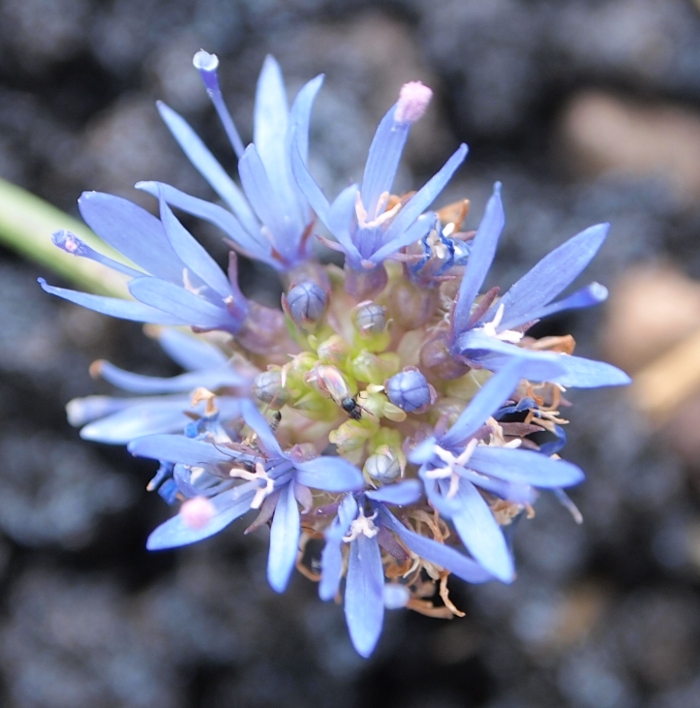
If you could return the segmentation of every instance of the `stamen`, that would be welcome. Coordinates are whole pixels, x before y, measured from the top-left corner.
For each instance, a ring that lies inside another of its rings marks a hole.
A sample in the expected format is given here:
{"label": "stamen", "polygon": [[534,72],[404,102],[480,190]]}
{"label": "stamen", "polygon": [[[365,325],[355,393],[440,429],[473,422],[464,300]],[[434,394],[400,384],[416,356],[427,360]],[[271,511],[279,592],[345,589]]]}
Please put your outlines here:
{"label": "stamen", "polygon": [[364,517],[364,512],[360,509],[359,515],[356,519],[352,521],[349,532],[346,536],[343,537],[343,541],[350,542],[354,540],[360,535],[364,535],[368,538],[372,538],[377,535],[379,529],[373,522],[377,516],[376,512],[369,517]]}

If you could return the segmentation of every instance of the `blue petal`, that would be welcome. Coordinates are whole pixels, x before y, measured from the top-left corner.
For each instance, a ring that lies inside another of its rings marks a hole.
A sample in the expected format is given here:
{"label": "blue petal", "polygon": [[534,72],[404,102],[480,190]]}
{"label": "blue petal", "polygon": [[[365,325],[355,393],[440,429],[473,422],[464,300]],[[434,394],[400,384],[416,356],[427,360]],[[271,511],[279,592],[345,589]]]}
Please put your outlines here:
{"label": "blue petal", "polygon": [[223,307],[219,307],[180,286],[159,279],[148,277],[133,279],[129,284],[129,290],[132,295],[143,303],[178,317],[180,323],[207,329],[222,329],[235,333],[240,327],[242,323],[241,319],[233,316]]}
{"label": "blue petal", "polygon": [[[253,141],[257,148],[262,162],[268,174],[272,175],[276,173],[284,166],[286,159],[284,142],[288,127],[289,113],[285,88],[281,71],[278,62],[269,54],[264,61],[257,84],[255,100]],[[274,175],[283,181],[286,180],[286,172]]]}
{"label": "blue petal", "polygon": [[164,122],[188,158],[204,178],[219,195],[229,206],[245,229],[251,234],[255,234],[259,229],[259,225],[241,192],[201,140],[185,120],[178,114],[162,102],[158,102],[157,107]]}
{"label": "blue petal", "polygon": [[190,214],[208,221],[225,232],[242,252],[254,258],[270,263],[274,263],[270,256],[270,245],[260,235],[260,227],[256,224],[252,234],[245,230],[233,214],[220,206],[211,202],[191,196],[175,188],[160,182],[144,181],[136,184],[136,188],[145,191],[158,198],[160,192],[169,204]]}
{"label": "blue petal", "polygon": [[453,319],[454,323],[454,330],[456,334],[464,332],[468,327],[473,303],[484,281],[493,261],[500,236],[505,224],[505,218],[501,198],[501,185],[498,181],[494,186],[494,192],[487,204],[485,212],[472,243],[466,269],[460,287]]}
{"label": "blue petal", "polygon": [[291,260],[298,250],[298,244],[304,228],[300,226],[301,220],[296,208],[291,213],[289,205],[285,202],[277,184],[272,182],[262,161],[255,144],[250,144],[239,162],[239,173],[244,190],[256,214],[271,234],[276,248],[282,255]]}
{"label": "blue petal", "polygon": [[[101,418],[129,407],[137,403],[143,402],[144,399],[122,398],[116,398],[111,396],[94,395],[90,396],[72,399],[66,406],[67,417],[69,424],[75,427],[81,426],[93,420]],[[182,396],[179,398],[187,404],[188,396]],[[155,400],[163,400],[159,398]]]}
{"label": "blue petal", "polygon": [[296,463],[296,482],[312,488],[332,492],[342,492],[362,489],[364,482],[361,472],[353,465],[343,458],[330,456],[323,456],[304,462]]}
{"label": "blue petal", "polygon": [[182,516],[178,514],[162,524],[153,531],[148,538],[146,546],[148,550],[161,550],[190,544],[207,538],[217,533],[248,511],[254,492],[250,491],[241,495],[238,488],[234,488],[211,499],[218,512],[205,527],[196,529],[187,526],[182,520]]}
{"label": "blue petal", "polygon": [[[172,248],[191,273],[195,274],[203,283],[217,292],[224,299],[232,295],[232,290],[229,282],[223,271],[209,254],[183,226],[176,218],[168,206],[162,193],[159,196],[161,220]],[[177,282],[181,282],[182,272]]]}
{"label": "blue petal", "polygon": [[410,131],[411,123],[397,123],[394,119],[396,104],[383,117],[374,135],[369,151],[363,176],[361,193],[362,201],[370,220],[375,219],[378,215],[376,211],[379,199],[383,193],[390,192],[407,138]]}
{"label": "blue petal", "polygon": [[121,369],[103,360],[99,365],[98,372],[105,380],[122,389],[137,393],[162,393],[190,391],[198,387],[204,387],[213,391],[221,386],[241,386],[245,380],[229,365],[215,369],[192,372],[169,378],[152,377],[133,373]]}
{"label": "blue petal", "polygon": [[350,235],[350,229],[356,219],[355,211],[358,188],[355,183],[345,188],[336,198],[331,205],[325,223],[330,232],[342,247],[347,256],[355,267],[361,267],[362,256]]}
{"label": "blue petal", "polygon": [[173,396],[136,399],[112,399],[122,400],[126,403],[120,410],[93,421],[81,429],[80,434],[81,438],[109,444],[125,444],[137,438],[157,433],[167,433],[181,431],[190,420],[183,412],[189,408],[189,401],[187,397]]}
{"label": "blue petal", "polygon": [[365,658],[369,657],[377,644],[382,628],[384,615],[383,592],[384,576],[379,546],[376,537],[371,539],[361,533],[350,545],[350,549],[345,596],[345,615],[351,639],[356,651]]}
{"label": "blue petal", "polygon": [[462,442],[477,431],[480,426],[484,424],[487,419],[494,414],[515,389],[523,376],[521,362],[516,359],[510,362],[496,374],[492,376],[470,402],[447,433],[439,441],[441,447],[448,449]]}
{"label": "blue petal", "polygon": [[465,546],[476,560],[491,574],[504,582],[511,582],[514,576],[513,561],[502,532],[489,507],[481,495],[471,483],[464,479],[460,479],[459,488],[454,499],[459,505],[452,515],[452,520],[459,535]]}
{"label": "blue petal", "polygon": [[551,380],[567,387],[591,388],[609,386],[627,385],[631,383],[631,378],[621,370],[607,363],[575,356],[560,354],[558,362],[564,369],[565,373]]}
{"label": "blue petal", "polygon": [[[586,308],[600,303],[606,300],[608,295],[608,290],[603,285],[594,282],[561,300],[538,309],[533,310],[530,314],[532,318],[530,321],[538,320],[555,313],[572,309]],[[503,330],[503,325],[498,328]]]}
{"label": "blue petal", "polygon": [[422,486],[418,480],[411,479],[385,486],[380,489],[366,492],[365,496],[375,501],[389,504],[402,506],[411,504],[417,501],[420,497],[422,493]]}
{"label": "blue petal", "polygon": [[470,330],[458,338],[454,346],[454,350],[463,355],[467,360],[477,363],[487,369],[495,371],[499,371],[516,360],[520,362],[521,372],[521,377],[534,381],[559,381],[565,371],[565,355],[552,352],[530,350],[508,343],[476,330]]}
{"label": "blue petal", "polygon": [[604,241],[610,228],[609,224],[599,224],[583,231],[566,242],[547,255],[524,276],[514,284],[497,304],[505,306],[501,328],[508,329],[532,320],[532,313],[546,305],[574,280],[583,270],[595,255]]}
{"label": "blue petal", "polygon": [[80,212],[84,220],[100,238],[144,270],[157,277],[167,280],[180,280],[183,265],[169,244],[163,226],[159,220],[144,209],[125,199],[107,194],[95,192],[84,192],[78,202]]}
{"label": "blue petal", "polygon": [[334,599],[338,592],[342,571],[342,552],[341,550],[342,540],[331,539],[327,539],[321,555],[321,579],[319,585],[319,596],[321,600],[326,601]]}
{"label": "blue petal", "polygon": [[379,263],[400,249],[404,247],[419,241],[429,234],[436,222],[437,216],[433,214],[424,214],[419,217],[397,237],[386,243],[375,252],[369,260],[375,263]]}
{"label": "blue petal", "polygon": [[235,462],[235,453],[219,447],[211,443],[201,441],[179,435],[156,434],[138,438],[129,443],[127,447],[130,453],[135,456],[144,457],[166,462],[180,463],[191,466],[199,466],[206,464],[231,463]]}
{"label": "blue petal", "polygon": [[287,459],[287,456],[283,452],[268,422],[263,415],[251,401],[245,400],[241,402],[241,413],[247,425],[254,430],[267,453],[271,456]]}
{"label": "blue petal", "polygon": [[175,329],[168,328],[159,330],[156,335],[159,344],[172,360],[185,369],[193,371],[205,370],[211,368],[218,368],[228,363],[228,357],[217,347],[212,345],[200,338],[187,334]]}
{"label": "blue petal", "polygon": [[485,474],[511,482],[522,483],[545,488],[558,488],[571,486],[582,482],[584,478],[583,472],[576,466],[568,462],[547,457],[538,452],[526,450],[487,446],[477,446],[469,460],[469,467]]}
{"label": "blue petal", "polygon": [[291,154],[291,160],[292,172],[299,188],[309,203],[318,218],[331,230],[328,220],[328,214],[330,206],[327,199],[309,171],[304,158],[301,155],[296,131],[295,130],[292,137]]}
{"label": "blue petal", "polygon": [[308,137],[309,131],[311,110],[316,96],[323,82],[324,76],[319,75],[304,85],[297,95],[292,106],[290,113],[290,127],[287,135],[289,144],[285,145],[288,152],[291,147],[291,139],[293,134],[296,141],[300,155],[305,163],[308,158]]}
{"label": "blue petal", "polygon": [[454,548],[417,534],[404,526],[387,510],[381,508],[380,517],[385,526],[398,535],[408,548],[422,558],[451,572],[465,581],[473,583],[479,583],[494,579],[483,567]]}
{"label": "blue petal", "polygon": [[293,490],[294,482],[282,486],[273,517],[270,533],[270,546],[268,559],[267,574],[269,584],[278,594],[285,591],[296,562],[300,532],[300,514]]}
{"label": "blue petal", "polygon": [[392,252],[412,242],[406,242],[406,232],[413,223],[432,203],[444,188],[467,155],[468,149],[466,145],[462,144],[443,166],[402,208],[385,233],[382,248],[377,251],[372,258],[372,262],[379,263],[387,256],[386,250],[391,247]]}
{"label": "blue petal", "polygon": [[124,299],[94,295],[48,285],[42,277],[37,280],[45,292],[55,295],[74,303],[103,314],[123,319],[154,324],[171,325],[183,325],[181,317],[167,313],[143,303]]}

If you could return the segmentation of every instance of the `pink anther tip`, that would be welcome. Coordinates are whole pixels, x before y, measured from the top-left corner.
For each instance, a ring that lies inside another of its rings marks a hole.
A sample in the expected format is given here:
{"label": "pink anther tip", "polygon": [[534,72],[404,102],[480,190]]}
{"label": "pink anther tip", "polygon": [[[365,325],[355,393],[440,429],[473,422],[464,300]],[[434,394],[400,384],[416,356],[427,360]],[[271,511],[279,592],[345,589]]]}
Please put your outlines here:
{"label": "pink anther tip", "polygon": [[405,83],[401,88],[398,103],[395,112],[394,117],[397,122],[404,123],[412,123],[420,119],[425,112],[433,94],[431,89],[418,81]]}

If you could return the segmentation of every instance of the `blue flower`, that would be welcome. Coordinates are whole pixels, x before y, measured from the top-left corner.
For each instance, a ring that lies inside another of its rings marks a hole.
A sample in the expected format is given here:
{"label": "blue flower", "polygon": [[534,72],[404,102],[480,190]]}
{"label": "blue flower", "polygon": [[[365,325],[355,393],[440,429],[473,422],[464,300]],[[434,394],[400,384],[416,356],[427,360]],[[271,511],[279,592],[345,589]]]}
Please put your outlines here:
{"label": "blue flower", "polygon": [[288,106],[282,74],[276,61],[270,55],[265,59],[258,83],[254,116],[254,141],[245,149],[221,95],[217,75],[218,57],[200,50],[194,57],[194,65],[199,70],[208,93],[213,102],[238,158],[238,170],[243,188],[242,192],[186,121],[178,114],[163,103],[158,103],[158,109],[168,128],[192,163],[231,210],[189,195],[168,185],[155,182],[140,182],[135,186],[157,196],[159,191],[171,205],[208,221],[222,229],[233,242],[239,252],[266,263],[279,271],[286,271],[304,262],[310,256],[309,241],[313,219],[307,202],[292,176],[290,161],[290,145],[294,133],[302,162],[306,161],[310,112],[315,97],[324,77],[319,76],[307,83],[299,92],[290,110]]}
{"label": "blue flower", "polygon": [[474,558],[493,576],[505,582],[510,582],[514,575],[513,561],[504,536],[492,511],[479,489],[518,505],[533,502],[534,487],[555,488],[567,487],[581,482],[584,476],[580,469],[571,463],[551,458],[538,452],[512,447],[512,443],[482,444],[493,436],[494,430],[486,422],[512,394],[522,377],[526,364],[515,357],[484,385],[447,432],[422,442],[408,458],[420,466],[419,474],[423,481],[428,499],[443,517],[451,519],[464,545]]}
{"label": "blue flower", "polygon": [[246,320],[249,304],[238,289],[236,258],[232,252],[228,278],[206,251],[179,222],[161,196],[160,203],[160,220],[126,199],[98,192],[87,192],[79,199],[79,208],[86,223],[108,244],[125,256],[141,270],[122,264],[96,252],[71,233],[64,231],[54,234],[53,239],[56,245],[71,254],[97,261],[127,276],[129,293],[137,300],[130,300],[94,295],[47,285],[43,279],[38,280],[45,291],[101,313],[124,319],[155,324],[189,326],[200,331],[223,330],[234,334],[240,330]]}
{"label": "blue flower", "polygon": [[505,220],[500,194],[502,186],[497,182],[470,248],[467,264],[455,306],[452,327],[452,351],[455,356],[473,365],[497,371],[515,356],[527,363],[522,376],[534,380],[548,380],[572,387],[592,387],[627,384],[631,381],[625,373],[608,364],[565,354],[536,351],[515,345],[522,339],[524,331],[541,318],[564,310],[587,307],[601,302],[607,298],[607,288],[595,282],[558,301],[553,301],[585,268],[603,244],[609,230],[608,223],[592,226],[573,237],[546,256],[498,299],[496,290],[490,292],[475,306],[476,299],[492,263]]}
{"label": "blue flower", "polygon": [[201,525],[188,524],[186,516],[179,514],[159,526],[149,537],[147,547],[152,550],[176,547],[202,540],[216,533],[251,509],[260,509],[263,519],[255,523],[254,527],[272,517],[267,573],[270,586],[278,592],[284,592],[295,565],[300,534],[300,515],[297,500],[310,508],[312,504],[309,488],[332,492],[343,492],[363,488],[362,473],[349,462],[339,457],[322,456],[311,459],[298,459],[299,455],[283,451],[264,417],[253,404],[245,401],[240,404],[244,420],[257,436],[260,450],[234,444],[229,446],[172,435],[154,435],[135,440],[128,446],[132,454],[187,466],[198,477],[200,468],[217,471],[219,476],[246,480],[234,486],[217,488],[217,493],[209,497],[213,512],[208,522]]}
{"label": "blue flower", "polygon": [[125,444],[138,437],[158,433],[180,432],[192,421],[191,414],[205,415],[205,399],[192,403],[192,393],[201,387],[218,392],[217,407],[219,414],[226,420],[240,415],[240,396],[245,395],[250,385],[250,378],[244,373],[238,371],[218,348],[173,329],[162,328],[155,336],[170,357],[188,371],[183,374],[169,378],[150,377],[124,371],[106,361],[95,362],[91,370],[92,375],[98,375],[121,389],[143,395],[131,398],[121,398],[109,396],[92,396],[70,400],[67,409],[69,422],[76,427],[83,426],[80,432],[81,438],[112,444]]}
{"label": "blue flower", "polygon": [[337,241],[337,248],[345,254],[347,266],[355,270],[373,269],[401,249],[422,239],[433,227],[436,216],[422,214],[440,193],[468,153],[464,143],[450,158],[437,174],[410,198],[390,204],[390,194],[401,156],[412,125],[423,113],[433,92],[418,82],[411,82],[403,87],[398,101],[386,114],[380,123],[371,144],[361,186],[353,185],[347,188],[330,204],[308,170],[304,156],[303,135],[298,135],[292,153],[292,169],[301,189],[319,218]]}
{"label": "blue flower", "polygon": [[318,593],[323,600],[331,600],[338,594],[343,568],[342,544],[349,544],[344,603],[346,620],[352,643],[359,654],[366,658],[373,652],[382,630],[386,597],[381,551],[382,546],[391,546],[392,542],[388,535],[393,534],[412,552],[427,562],[444,569],[469,582],[480,583],[492,578],[477,562],[462,554],[455,548],[418,534],[406,527],[389,510],[388,506],[406,506],[414,503],[422,496],[418,480],[407,480],[359,495],[347,494],[338,506],[337,514],[325,534],[326,542],[321,559],[321,579]]}

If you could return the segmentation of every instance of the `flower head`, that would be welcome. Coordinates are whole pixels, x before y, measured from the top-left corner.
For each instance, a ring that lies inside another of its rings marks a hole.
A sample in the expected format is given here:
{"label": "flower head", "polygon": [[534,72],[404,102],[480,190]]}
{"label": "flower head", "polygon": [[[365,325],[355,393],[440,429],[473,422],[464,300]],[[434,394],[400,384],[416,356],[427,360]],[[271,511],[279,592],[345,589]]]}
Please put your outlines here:
{"label": "flower head", "polygon": [[[111,260],[65,232],[54,239],[67,252],[105,264],[122,274],[135,301],[120,300],[44,286],[49,292],[108,314],[163,325],[189,325],[194,335],[161,328],[158,341],[187,372],[169,379],[140,376],[99,361],[92,370],[137,398],[91,397],[69,403],[69,416],[85,438],[126,443],[131,453],[160,462],[149,487],[180,510],[147,538],[149,550],[169,549],[209,538],[250,512],[248,531],[270,524],[267,578],[274,591],[285,591],[296,565],[306,564],[305,575],[317,577],[322,600],[342,598],[351,641],[362,657],[371,654],[380,638],[386,608],[404,607],[439,616],[462,615],[449,598],[447,582],[451,574],[468,582],[513,581],[515,564],[501,527],[530,512],[540,489],[549,489],[570,506],[562,489],[583,480],[581,469],[557,457],[566,440],[560,409],[564,385],[595,386],[627,382],[626,376],[609,365],[575,357],[571,337],[526,337],[527,326],[550,313],[603,300],[606,289],[594,283],[561,300],[555,299],[585,267],[608,234],[605,224],[588,229],[553,251],[499,299],[497,289],[480,294],[504,221],[498,184],[476,234],[462,231],[468,201],[425,213],[467,153],[462,145],[437,175],[411,197],[391,196],[393,181],[410,128],[428,106],[431,90],[416,82],[403,86],[398,101],[383,118],[371,145],[361,185],[348,188],[330,205],[306,168],[308,119],[320,77],[303,87],[289,111],[278,65],[268,57],[261,73],[256,100],[254,143],[245,149],[221,96],[215,56],[199,51],[194,60],[239,159],[240,191],[181,117],[161,105],[161,115],[191,160],[229,206],[228,210],[155,183],[140,184],[160,197],[160,220],[117,196],[87,194],[79,204],[86,221],[134,266]],[[172,214],[171,205],[223,226],[238,250],[273,266],[284,275],[280,310],[265,307],[240,295],[233,268],[228,278]],[[309,203],[346,255],[344,268],[313,262],[308,244],[312,221]],[[314,558],[308,540],[324,540],[323,550]],[[429,581],[439,589],[433,601],[425,596]]]}

